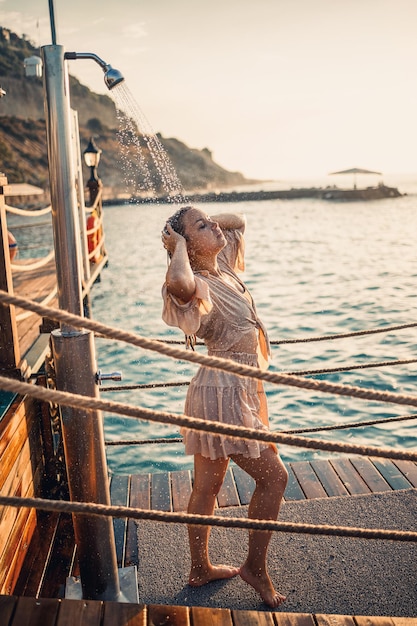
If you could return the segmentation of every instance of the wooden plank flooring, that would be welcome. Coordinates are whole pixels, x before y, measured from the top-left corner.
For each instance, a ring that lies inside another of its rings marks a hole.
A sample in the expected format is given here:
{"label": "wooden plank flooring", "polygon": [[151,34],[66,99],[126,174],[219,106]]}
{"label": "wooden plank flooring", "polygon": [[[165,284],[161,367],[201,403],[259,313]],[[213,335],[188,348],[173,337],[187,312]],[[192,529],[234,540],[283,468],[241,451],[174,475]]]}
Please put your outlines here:
{"label": "wooden plank flooring", "polygon": [[[56,278],[55,261],[51,260],[45,267],[25,272],[13,272],[13,288],[16,295],[29,298],[41,303],[56,286]],[[42,321],[38,315],[33,314],[17,322],[17,327],[21,354],[24,355],[34,342],[39,334],[39,327]],[[25,313],[25,309],[16,308],[16,316]],[[56,306],[56,297],[50,303],[51,306]]]}
{"label": "wooden plank flooring", "polygon": [[[327,459],[288,463],[289,480],[283,500],[291,501],[382,492],[417,487],[417,464],[411,461],[395,461],[361,457]],[[131,506],[166,511],[185,511],[192,488],[192,471],[182,470],[165,473],[156,473],[121,477],[115,476],[111,477],[112,494],[117,492],[117,499],[114,503],[127,503]],[[224,483],[217,499],[217,507],[248,505],[255,486],[253,480],[237,466],[231,465],[227,472]]]}
{"label": "wooden plank flooring", "polygon": [[0,596],[0,617],[2,626],[156,626],[170,625],[175,626],[417,626],[417,618],[384,617],[301,614],[278,612],[264,612],[193,607],[129,604],[106,602],[60,599],[38,599],[26,597]]}
{"label": "wooden plank flooring", "polygon": [[[29,626],[41,624],[45,626],[139,626],[157,626],[161,624],[200,626],[370,626],[417,626],[417,618],[323,615],[262,612],[175,606],[150,606],[78,601],[62,599],[66,576],[78,574],[71,517],[64,515],[45,522],[42,538],[35,541],[29,555],[33,568],[22,578],[14,591],[16,596],[0,596],[0,626]],[[395,461],[358,457],[288,463],[290,478],[284,499],[290,501],[342,496],[348,498],[350,494],[375,493],[417,487],[417,464],[410,461]],[[192,471],[182,470],[173,472],[135,475],[115,475],[110,478],[111,503],[140,508],[168,511],[185,511],[192,488]],[[247,505],[253,491],[253,480],[232,463],[217,501],[219,507]],[[116,547],[119,568],[138,564],[137,527],[133,520],[114,520]]]}
{"label": "wooden plank flooring", "polygon": [[[292,501],[340,496],[347,497],[351,494],[375,493],[407,488],[415,488],[417,484],[417,464],[410,461],[395,461],[356,457],[290,463],[286,465],[290,478],[284,497],[285,501]],[[35,595],[43,597],[62,597],[66,576],[76,575],[75,542],[70,515],[54,516],[41,532],[43,541],[36,535],[27,555],[27,566],[14,591],[17,595]],[[109,480],[112,504],[147,509],[180,512],[186,510],[192,487],[192,472],[187,470],[135,475],[115,475]],[[217,500],[217,507],[244,506],[248,504],[254,488],[253,480],[239,468],[232,464],[229,469],[223,486]],[[138,550],[136,538],[136,523],[132,520],[114,519],[114,527],[118,567],[126,567],[138,564]]]}

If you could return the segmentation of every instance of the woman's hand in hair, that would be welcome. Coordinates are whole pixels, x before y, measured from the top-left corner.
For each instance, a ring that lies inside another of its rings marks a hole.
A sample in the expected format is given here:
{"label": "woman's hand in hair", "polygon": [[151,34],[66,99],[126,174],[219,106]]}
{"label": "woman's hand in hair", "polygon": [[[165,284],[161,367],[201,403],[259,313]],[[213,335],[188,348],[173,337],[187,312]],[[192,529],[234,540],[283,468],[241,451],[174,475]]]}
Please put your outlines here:
{"label": "woman's hand in hair", "polygon": [[168,252],[171,258],[174,253],[178,244],[183,245],[186,249],[186,241],[184,237],[180,234],[173,230],[169,222],[167,222],[162,233],[162,240],[164,247]]}

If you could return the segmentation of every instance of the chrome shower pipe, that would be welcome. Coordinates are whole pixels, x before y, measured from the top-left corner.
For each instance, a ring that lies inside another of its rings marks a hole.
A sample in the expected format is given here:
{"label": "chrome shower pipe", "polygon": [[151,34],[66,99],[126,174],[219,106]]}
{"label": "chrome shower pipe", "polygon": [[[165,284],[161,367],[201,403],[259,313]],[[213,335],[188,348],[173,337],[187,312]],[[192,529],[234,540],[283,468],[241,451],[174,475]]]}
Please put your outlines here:
{"label": "chrome shower pipe", "polygon": [[86,59],[90,59],[95,61],[101,67],[105,74],[104,79],[106,85],[110,90],[118,84],[124,81],[124,77],[119,70],[115,69],[109,64],[108,64],[96,54],[88,52],[66,52],[65,55],[65,59],[69,60]]}
{"label": "chrome shower pipe", "polygon": [[[79,228],[76,218],[78,202],[74,181],[76,177],[72,149],[72,128],[69,98],[69,79],[62,45],[47,45],[41,48],[44,70],[45,108],[49,172],[52,206],[59,306],[73,314],[82,315],[82,296],[80,274],[81,262]],[[63,325],[62,331],[71,333],[73,328]]]}

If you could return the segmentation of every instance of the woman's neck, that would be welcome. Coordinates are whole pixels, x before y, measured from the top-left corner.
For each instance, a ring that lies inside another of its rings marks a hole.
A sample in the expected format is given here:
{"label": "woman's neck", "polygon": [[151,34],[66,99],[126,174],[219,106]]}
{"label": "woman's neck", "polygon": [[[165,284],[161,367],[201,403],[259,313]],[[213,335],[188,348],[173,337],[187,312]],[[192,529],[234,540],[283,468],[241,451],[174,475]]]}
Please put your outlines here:
{"label": "woman's neck", "polygon": [[206,257],[202,257],[198,258],[190,259],[190,263],[191,267],[194,272],[206,271],[216,276],[220,275],[220,270],[218,266],[217,259],[217,254],[213,259],[209,259]]}

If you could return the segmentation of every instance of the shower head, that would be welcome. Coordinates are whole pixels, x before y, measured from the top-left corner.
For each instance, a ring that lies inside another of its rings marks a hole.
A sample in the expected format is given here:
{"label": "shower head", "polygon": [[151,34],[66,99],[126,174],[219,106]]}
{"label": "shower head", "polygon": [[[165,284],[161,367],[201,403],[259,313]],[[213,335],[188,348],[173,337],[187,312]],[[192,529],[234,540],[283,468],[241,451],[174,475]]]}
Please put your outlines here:
{"label": "shower head", "polygon": [[91,59],[97,62],[105,73],[104,80],[106,85],[110,90],[118,84],[125,80],[122,74],[119,70],[115,69],[110,65],[105,63],[100,57],[93,53],[88,53],[66,52],[65,55],[65,59],[71,60],[82,59]]}
{"label": "shower head", "polygon": [[115,69],[110,65],[106,65],[107,69],[105,70],[104,81],[109,90],[110,90],[117,85],[125,80],[123,75],[119,70]]}

